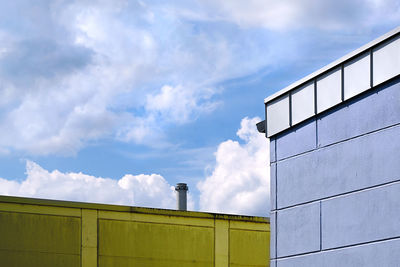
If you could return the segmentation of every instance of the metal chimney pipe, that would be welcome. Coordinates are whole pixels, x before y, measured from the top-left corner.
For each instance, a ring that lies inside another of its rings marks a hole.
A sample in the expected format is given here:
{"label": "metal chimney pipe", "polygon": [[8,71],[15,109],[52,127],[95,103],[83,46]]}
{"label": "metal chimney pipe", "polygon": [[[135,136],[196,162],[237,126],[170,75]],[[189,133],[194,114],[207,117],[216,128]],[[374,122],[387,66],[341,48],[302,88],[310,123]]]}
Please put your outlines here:
{"label": "metal chimney pipe", "polygon": [[187,195],[188,187],[186,183],[179,183],[175,186],[175,190],[177,193],[177,209],[179,210],[186,211],[187,209]]}

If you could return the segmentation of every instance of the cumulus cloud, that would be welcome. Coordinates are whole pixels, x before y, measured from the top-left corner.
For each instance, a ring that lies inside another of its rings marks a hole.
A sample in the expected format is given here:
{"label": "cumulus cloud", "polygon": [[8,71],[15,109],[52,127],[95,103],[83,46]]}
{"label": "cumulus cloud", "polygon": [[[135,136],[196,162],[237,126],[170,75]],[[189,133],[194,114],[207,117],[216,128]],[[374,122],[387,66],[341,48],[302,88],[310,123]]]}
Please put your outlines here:
{"label": "cumulus cloud", "polygon": [[[49,172],[37,164],[31,161],[27,161],[26,166],[26,179],[20,182],[0,178],[0,195],[6,195],[41,198],[63,200],[115,204],[174,209],[176,201],[174,189],[162,176],[157,174],[145,175],[146,174],[134,175],[128,174],[117,180],[107,178],[97,177],[80,173],[64,173],[57,170]],[[188,208],[193,209],[194,205],[190,193],[188,199]]]}
{"label": "cumulus cloud", "polygon": [[154,95],[147,95],[146,110],[151,113],[160,114],[164,120],[177,122],[178,123],[184,123],[195,117],[195,114],[212,112],[217,106],[218,102],[211,101],[210,99],[215,93],[211,88],[198,91],[196,90],[191,90],[180,85],[174,87],[166,85],[161,88],[161,92]]}
{"label": "cumulus cloud", "polygon": [[79,70],[90,64],[92,55],[92,51],[82,46],[76,45],[56,43],[55,40],[37,39],[28,39],[16,43],[6,51],[1,59],[0,71],[0,75],[4,78],[22,87],[29,87],[31,83],[38,79],[44,78],[51,79],[55,76]]}
{"label": "cumulus cloud", "polygon": [[[72,155],[93,140],[109,137],[128,142],[133,142],[149,145],[156,139],[153,133],[157,131],[160,138],[165,125],[184,123],[216,108],[218,101],[214,98],[221,90],[216,84],[228,78],[236,77],[258,68],[264,64],[257,47],[242,38],[232,41],[230,31],[224,32],[188,22],[177,13],[169,13],[158,4],[145,4],[139,1],[113,1],[112,6],[106,2],[76,1],[43,1],[36,3],[25,1],[14,1],[4,5],[0,11],[0,86],[0,108],[2,112],[0,119],[0,147],[10,151],[17,150],[37,155],[58,154]],[[244,32],[234,35],[246,37]]]}
{"label": "cumulus cloud", "polygon": [[[291,1],[179,1],[172,3],[115,0],[111,3],[104,1],[5,1],[0,11],[0,111],[0,150],[12,151],[17,150],[37,155],[56,154],[73,154],[92,141],[103,138],[109,138],[149,145],[156,139],[164,138],[166,144],[168,138],[163,135],[163,129],[174,124],[182,124],[216,109],[219,103],[218,96],[222,91],[220,84],[227,80],[247,75],[264,68],[280,64],[286,59],[295,60],[298,55],[297,50],[309,47],[312,40],[302,43],[303,33],[297,30],[312,29],[332,30],[359,33],[365,26],[389,24],[399,20],[399,3],[395,1],[370,0],[366,1],[317,1],[313,0]],[[332,34],[334,40],[346,39]]]}
{"label": "cumulus cloud", "polygon": [[198,188],[200,191],[200,210],[216,212],[253,215],[267,216],[270,208],[269,191],[270,187],[269,178],[269,169],[268,142],[264,135],[258,133],[255,124],[261,120],[260,118],[246,118],[241,121],[241,127],[237,132],[238,137],[245,143],[231,140],[228,140],[220,144],[215,154],[216,160],[215,166],[211,174],[205,180],[198,183]]}
{"label": "cumulus cloud", "polygon": [[214,21],[223,21],[232,22],[242,27],[262,27],[276,31],[283,30],[295,30],[309,28],[327,30],[340,30],[344,31],[353,30],[359,27],[370,27],[383,23],[382,20],[388,23],[398,22],[400,13],[400,5],[398,1],[392,0],[366,0],[368,1],[358,0],[349,1],[343,0],[329,1],[307,0],[294,1],[288,0],[275,1],[273,0],[251,0],[247,1],[235,0],[230,1],[216,0],[201,1],[200,15],[185,8],[181,13],[185,16],[200,19]]}

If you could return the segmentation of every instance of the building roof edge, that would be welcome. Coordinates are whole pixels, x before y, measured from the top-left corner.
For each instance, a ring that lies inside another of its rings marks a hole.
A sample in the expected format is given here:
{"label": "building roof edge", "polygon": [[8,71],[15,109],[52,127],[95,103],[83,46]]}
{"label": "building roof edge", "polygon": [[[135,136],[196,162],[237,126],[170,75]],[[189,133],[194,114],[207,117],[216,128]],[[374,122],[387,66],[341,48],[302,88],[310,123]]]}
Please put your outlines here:
{"label": "building roof edge", "polygon": [[335,61],[323,67],[301,79],[293,83],[288,86],[269,96],[264,99],[264,103],[269,102],[281,96],[295,88],[301,85],[306,83],[316,77],[336,67],[344,62],[349,60],[354,57],[368,50],[375,46],[376,46],[400,32],[400,25],[391,31],[377,38],[363,46],[349,53]]}

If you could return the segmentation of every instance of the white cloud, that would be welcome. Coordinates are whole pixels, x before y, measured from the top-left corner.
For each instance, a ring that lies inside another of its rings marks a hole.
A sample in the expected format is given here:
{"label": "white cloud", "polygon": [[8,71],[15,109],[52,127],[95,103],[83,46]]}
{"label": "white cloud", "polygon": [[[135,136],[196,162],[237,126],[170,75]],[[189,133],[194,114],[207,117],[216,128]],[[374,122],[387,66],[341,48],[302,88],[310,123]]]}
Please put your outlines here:
{"label": "white cloud", "polygon": [[343,32],[350,30],[354,30],[358,27],[370,27],[385,23],[399,22],[400,9],[400,5],[398,1],[392,0],[387,1],[381,0],[370,0],[366,1],[358,0],[353,1],[341,0],[329,1],[307,0],[301,0],[297,1],[285,0],[276,1],[272,0],[250,0],[246,1],[236,0],[227,1],[221,0],[207,0],[199,2],[202,8],[197,9],[204,11],[199,14],[186,9],[181,10],[182,16],[185,16],[200,20],[223,21],[232,22],[242,27],[262,27],[272,30],[296,30],[308,28],[327,30],[339,30]]}
{"label": "white cloud", "polygon": [[[372,28],[399,22],[399,2],[394,0],[344,1],[320,1],[312,0],[290,1],[255,0],[243,1],[180,1],[172,3],[132,1],[113,1],[111,5],[106,1],[42,1],[37,3],[18,1],[3,2],[0,16],[5,22],[0,25],[0,106],[2,113],[0,117],[0,150],[27,152],[31,154],[74,154],[91,141],[109,137],[115,139],[149,145],[153,144],[155,139],[162,138],[164,143],[168,143],[168,137],[163,136],[163,130],[171,125],[185,123],[217,108],[222,82],[282,64],[286,61],[313,60],[311,56],[332,55],[331,51],[320,53],[315,52],[315,43],[335,43],[334,49],[340,50],[355,33],[365,37]],[[330,38],[313,37],[309,29],[325,31]]]}
{"label": "white cloud", "polygon": [[198,187],[200,191],[200,210],[216,212],[268,216],[270,207],[269,192],[270,188],[269,179],[269,163],[268,142],[264,135],[257,132],[256,125],[261,119],[256,117],[251,119],[246,117],[241,122],[241,127],[236,134],[246,143],[242,144],[237,141],[228,140],[220,144],[215,154],[216,158],[216,164],[212,174],[203,181],[199,182]]}
{"label": "white cloud", "polygon": [[[174,188],[162,176],[157,174],[145,175],[146,174],[134,175],[128,174],[117,180],[92,176],[81,173],[63,173],[57,170],[49,172],[37,164],[31,161],[27,161],[26,166],[26,179],[20,182],[0,178],[0,195],[6,195],[52,199],[101,203],[131,205],[149,207],[174,209],[176,202]],[[190,193],[188,199],[188,209],[193,209],[194,205]]]}
{"label": "white cloud", "polygon": [[[91,141],[107,137],[129,142],[151,145],[156,138],[153,133],[158,132],[156,136],[163,138],[164,125],[184,123],[216,108],[218,102],[214,98],[220,91],[216,83],[256,69],[264,63],[251,43],[247,50],[242,48],[246,43],[242,37],[232,42],[228,34],[217,30],[198,29],[195,25],[186,22],[177,14],[168,14],[157,5],[146,5],[121,1],[110,6],[105,2],[96,3],[72,1],[41,4],[36,11],[41,21],[25,19],[29,17],[30,3],[25,3],[21,6],[7,5],[0,14],[12,20],[19,16],[14,16],[21,8],[27,15],[18,20],[16,29],[5,24],[0,26],[0,40],[6,39],[13,41],[2,42],[0,64],[0,105],[3,114],[0,118],[0,147],[11,151],[18,150],[37,155],[58,154],[72,155]],[[244,55],[249,60],[240,60]]]}
{"label": "white cloud", "polygon": [[168,85],[166,85],[161,88],[160,92],[154,95],[147,95],[146,110],[151,113],[159,114],[164,121],[171,121],[179,123],[184,123],[194,118],[196,114],[207,113],[212,111],[217,107],[218,103],[210,100],[210,99],[215,93],[215,90],[206,88],[202,90],[197,90],[189,89],[181,85],[173,87]]}

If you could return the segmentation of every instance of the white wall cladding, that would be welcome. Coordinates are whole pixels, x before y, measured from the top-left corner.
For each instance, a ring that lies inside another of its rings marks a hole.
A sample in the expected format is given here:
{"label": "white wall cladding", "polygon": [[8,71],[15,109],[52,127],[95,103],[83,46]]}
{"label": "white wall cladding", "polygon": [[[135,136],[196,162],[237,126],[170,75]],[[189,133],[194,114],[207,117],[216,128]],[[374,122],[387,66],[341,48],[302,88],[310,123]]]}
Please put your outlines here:
{"label": "white wall cladding", "polygon": [[373,50],[373,84],[374,86],[379,84],[399,74],[400,74],[400,35],[398,37],[390,41],[379,46]]}
{"label": "white wall cladding", "polygon": [[[371,88],[371,79],[374,87],[400,74],[400,26],[397,29],[361,48],[353,52],[339,60],[307,77],[291,86],[284,89],[281,96],[279,92],[274,96],[268,98],[266,103],[267,137],[274,135],[318,114]],[[316,83],[316,91],[314,88],[314,83]]]}
{"label": "white wall cladding", "polygon": [[370,88],[371,84],[370,79],[371,79],[370,72],[370,54],[371,53],[367,52],[348,62],[344,64],[344,99],[346,100]]}
{"label": "white wall cladding", "polygon": [[277,99],[270,103],[267,107],[267,130],[270,135],[272,135],[290,127],[289,118],[289,97],[287,93],[286,95]]}
{"label": "white wall cladding", "polygon": [[317,79],[317,112],[321,112],[341,102],[341,68],[339,67],[329,72],[321,77],[322,78]]}
{"label": "white wall cladding", "polygon": [[304,86],[294,90],[291,97],[292,103],[292,124],[296,124],[309,118],[315,114],[315,105],[314,82],[311,82]]}

